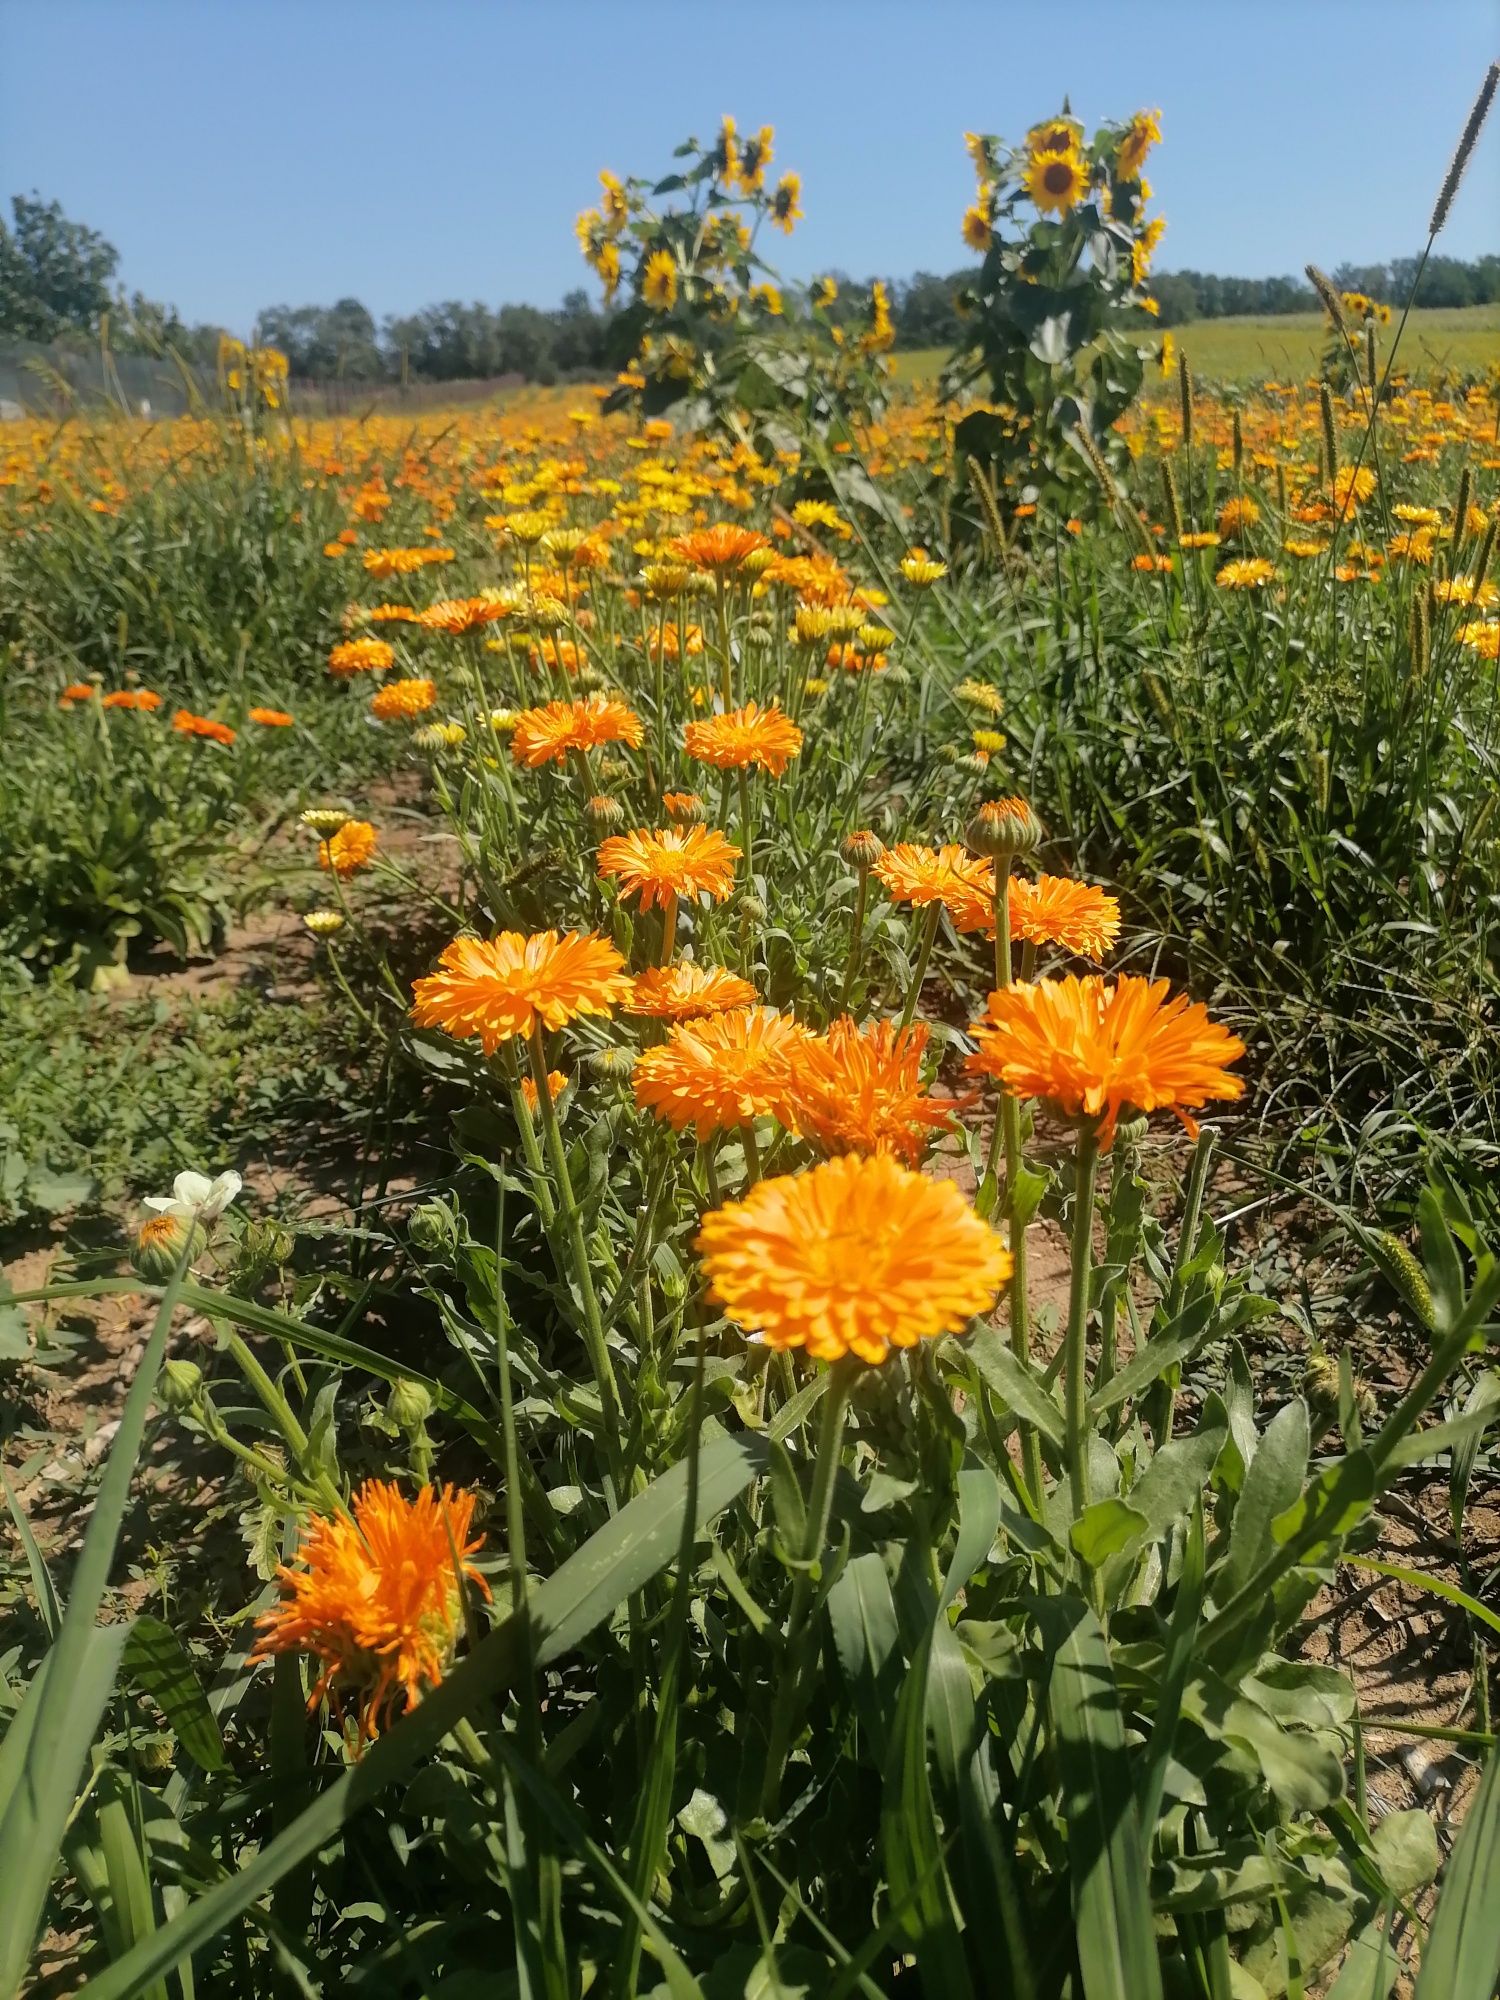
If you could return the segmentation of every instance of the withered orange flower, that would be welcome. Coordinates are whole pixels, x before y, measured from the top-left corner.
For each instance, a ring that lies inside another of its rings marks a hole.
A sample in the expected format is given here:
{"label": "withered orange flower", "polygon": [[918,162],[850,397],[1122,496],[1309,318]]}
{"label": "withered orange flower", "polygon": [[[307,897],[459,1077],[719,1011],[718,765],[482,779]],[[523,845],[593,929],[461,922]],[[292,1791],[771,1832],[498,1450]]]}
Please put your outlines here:
{"label": "withered orange flower", "polygon": [[744,1198],[706,1215],[696,1241],[715,1299],[738,1325],[776,1349],[801,1348],[817,1360],[836,1361],[849,1354],[878,1365],[895,1349],[966,1329],[972,1319],[989,1311],[1012,1269],[1012,1258],[999,1238],[965,1201],[954,1183],[913,1172],[887,1154],[853,1155],[826,1162],[805,1173],[762,1181]]}
{"label": "withered orange flower", "polygon": [[413,720],[431,708],[438,698],[435,682],[426,678],[404,678],[387,683],[379,689],[370,702],[371,714],[379,721]]}
{"label": "withered orange flower", "polygon": [[343,879],[349,878],[372,859],[378,843],[377,829],[370,823],[351,819],[343,822],[330,837],[319,844],[319,866],[326,872],[331,872]]}
{"label": "withered orange flower", "polygon": [[210,718],[200,716],[184,708],[180,708],[173,715],[172,728],[179,733],[211,740],[225,746],[234,743],[237,732],[228,725]]}
{"label": "withered orange flower", "polygon": [[618,741],[635,748],[643,739],[643,727],[638,716],[622,702],[597,692],[584,699],[569,702],[555,701],[523,711],[516,718],[511,750],[517,761],[533,769],[551,761],[563,761],[572,749],[588,750],[600,744]]}
{"label": "withered orange flower", "polygon": [[468,1578],[488,1597],[489,1587],[470,1558],[484,1543],[470,1533],[476,1495],[463,1489],[425,1487],[409,1502],[395,1484],[370,1479],[355,1496],[351,1515],[313,1516],[295,1563],[278,1568],[282,1600],[258,1619],[261,1634],[250,1657],[256,1662],[279,1653],[306,1652],[321,1661],[322,1671],[308,1700],[310,1709],[328,1694],[337,1708],[345,1694],[357,1699],[360,1734],[368,1741],[387,1725],[398,1698],[404,1694],[404,1710],[416,1707],[424,1691],[439,1684],[451,1662],[462,1627],[462,1583]]}
{"label": "withered orange flower", "polygon": [[707,894],[721,902],[733,892],[735,862],[743,853],[715,829],[693,826],[635,831],[604,840],[597,855],[600,878],[620,880],[622,896],[637,895],[642,911],[666,904],[679,895]]}
{"label": "withered orange flower", "polygon": [[512,1037],[529,1035],[538,1023],[555,1030],[581,1015],[607,1015],[632,993],[622,956],[608,940],[591,933],[559,933],[550,930],[530,935],[505,930],[494,939],[459,938],[445,948],[439,958],[440,972],[414,981],[412,1017],[418,1026],[440,1029],[456,1038],[478,1037],[486,1057]]}
{"label": "withered orange flower", "polygon": [[934,1099],[924,1087],[921,1070],[929,1033],[924,1023],[901,1029],[888,1020],[860,1026],[846,1017],[834,1021],[825,1037],[807,1037],[792,1057],[794,1109],[798,1130],[828,1154],[888,1152],[915,1167],[937,1131],[952,1129],[955,1104]]}
{"label": "withered orange flower", "polygon": [[654,967],[636,977],[631,999],[626,1003],[628,1013],[675,1022],[697,1018],[757,1004],[758,996],[752,983],[723,968],[681,961],[670,966]]}
{"label": "withered orange flower", "polygon": [[765,1006],[720,1013],[674,1027],[664,1043],[643,1053],[634,1067],[634,1087],[637,1104],[651,1110],[680,1132],[691,1125],[699,1139],[767,1113],[790,1127],[793,1122],[791,1057],[807,1034],[793,1019]]}
{"label": "withered orange flower", "polygon": [[790,759],[800,753],[804,733],[776,704],[762,709],[752,699],[739,709],[686,723],[683,740],[688,755],[718,768],[735,768],[755,765],[775,776],[783,775]]}
{"label": "withered orange flower", "polygon": [[1096,975],[1070,976],[991,992],[986,1015],[973,1029],[978,1045],[966,1067],[998,1078],[1016,1096],[1046,1099],[1068,1117],[1098,1119],[1100,1144],[1109,1144],[1120,1112],[1170,1109],[1193,1135],[1197,1128],[1188,1113],[1211,1099],[1238,1100],[1245,1084],[1224,1067],[1246,1053],[1240,1038],[1210,1019],[1203,1005],[1170,994],[1168,982],[1123,974],[1111,983]]}
{"label": "withered orange flower", "polygon": [[717,574],[723,574],[739,569],[744,562],[758,551],[771,549],[772,545],[765,535],[732,523],[719,523],[675,538],[668,545],[669,553],[697,568]]}

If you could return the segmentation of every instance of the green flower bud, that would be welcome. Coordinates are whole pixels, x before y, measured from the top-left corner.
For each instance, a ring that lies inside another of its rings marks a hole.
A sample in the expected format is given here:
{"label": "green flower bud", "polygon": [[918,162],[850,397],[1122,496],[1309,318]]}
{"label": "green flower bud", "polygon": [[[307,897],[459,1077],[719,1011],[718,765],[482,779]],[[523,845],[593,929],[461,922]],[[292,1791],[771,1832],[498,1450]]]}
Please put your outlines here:
{"label": "green flower bud", "polygon": [[430,1391],[423,1385],[405,1378],[398,1378],[391,1388],[387,1403],[387,1416],[403,1432],[412,1433],[421,1429],[433,1412],[434,1404]]}
{"label": "green flower bud", "polygon": [[1043,829],[1031,807],[1019,797],[985,802],[981,805],[968,826],[965,836],[966,844],[977,854],[999,860],[1034,854],[1042,842]]}
{"label": "green flower bud", "polygon": [[162,1368],[156,1388],[156,1400],[163,1409],[176,1413],[193,1409],[201,1402],[203,1391],[203,1378],[201,1369],[192,1361],[185,1359],[169,1359]]}
{"label": "green flower bud", "polygon": [[190,1264],[202,1254],[207,1245],[206,1231],[196,1219],[172,1213],[156,1214],[140,1228],[131,1255],[131,1263],[141,1275],[153,1283],[164,1283],[172,1277],[186,1253],[186,1261]]}

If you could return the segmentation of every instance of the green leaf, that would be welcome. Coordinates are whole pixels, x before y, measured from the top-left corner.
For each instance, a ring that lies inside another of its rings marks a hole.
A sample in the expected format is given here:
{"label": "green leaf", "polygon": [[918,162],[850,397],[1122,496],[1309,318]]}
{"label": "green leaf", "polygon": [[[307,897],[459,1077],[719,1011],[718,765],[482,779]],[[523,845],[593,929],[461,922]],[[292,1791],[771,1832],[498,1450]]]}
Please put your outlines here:
{"label": "green leaf", "polygon": [[1381,1917],[1372,1922],[1352,1940],[1341,1970],[1327,1993],[1326,2000],[1388,2000],[1403,1962],[1390,1941],[1389,1924],[1395,1905],[1387,1905]]}
{"label": "green leaf", "polygon": [[1091,1503],[1071,1526],[1069,1538],[1074,1550],[1091,1569],[1098,1569],[1111,1557],[1140,1548],[1149,1525],[1147,1516],[1123,1500],[1112,1497]]}
{"label": "green leaf", "polygon": [[205,1773],[223,1770],[226,1762],[222,1737],[196,1674],[178,1637],[164,1622],[149,1614],[136,1617],[122,1657],[122,1672],[162,1713],[184,1750]]}
{"label": "green leaf", "polygon": [[931,1648],[930,1637],[922,1642],[903,1683],[891,1731],[881,1815],[881,1845],[892,1902],[902,1910],[902,1929],[908,1949],[915,1956],[926,1990],[964,2000],[973,1993],[944,1859],[944,1844],[935,1814],[927,1767],[927,1690]]}
{"label": "green leaf", "polygon": [[862,1722],[877,1747],[885,1745],[899,1687],[901,1658],[898,1621],[884,1561],[878,1553],[865,1552],[851,1558],[834,1582],[827,1603],[836,1654]]}
{"label": "green leaf", "polygon": [[1500,1877],[1500,1758],[1492,1754],[1459,1835],[1441,1885],[1436,1913],[1424,1946],[1414,2000],[1492,2000],[1500,1979],[1500,1899],[1494,1892]]}
{"label": "green leaf", "polygon": [[[203,1894],[147,1941],[98,1974],[83,1990],[93,2000],[128,2000],[144,1983],[173,1967],[220,1933],[239,1913],[269,1891],[286,1871],[334,1840],[343,1824],[426,1758],[454,1727],[497,1694],[513,1686],[524,1665],[526,1649],[518,1619],[509,1616],[414,1709],[406,1714],[244,1867]],[[534,1658],[543,1665],[562,1656],[678,1556],[689,1467],[681,1462],[635,1498],[528,1596]],[[735,1498],[764,1470],[765,1448],[759,1438],[743,1435],[716,1439],[701,1451],[698,1472],[698,1530]]]}
{"label": "green leaf", "polygon": [[1458,1250],[1443,1213],[1441,1202],[1432,1187],[1422,1190],[1418,1206],[1423,1260],[1436,1311],[1439,1331],[1447,1332],[1457,1323],[1463,1311],[1464,1299],[1463,1270]]}
{"label": "green leaf", "polygon": [[26,1559],[31,1578],[39,1616],[50,1641],[55,1639],[61,1623],[61,1607],[50,1574],[23,1509],[1,1466],[0,1480]]}
{"label": "green leaf", "polygon": [[25,1198],[32,1205],[50,1214],[56,1214],[82,1207],[93,1198],[97,1190],[97,1182],[91,1174],[59,1172],[38,1164],[29,1174],[25,1186]]}
{"label": "green leaf", "polygon": [[1162,2000],[1161,1969],[1154,1938],[1146,1853],[1133,1790],[1123,1714],[1104,1632],[1093,1612],[1077,1598],[1041,1599],[1035,1611],[1052,1661],[1047,1691],[1063,1785],[1061,1813],[1068,1832],[1069,1879],[1084,2000]]}
{"label": "green leaf", "polygon": [[1223,1604],[1247,1583],[1273,1549],[1273,1523],[1298,1501],[1308,1469],[1309,1427],[1306,1405],[1297,1397],[1282,1408],[1265,1430],[1236,1505],[1231,1525],[1227,1557],[1213,1578],[1214,1597]]}
{"label": "green leaf", "polygon": [[[1482,1423],[1472,1435],[1453,1447],[1450,1472],[1450,1516],[1455,1542],[1462,1542],[1467,1495],[1477,1458],[1483,1427]],[[1487,1370],[1474,1385],[1465,1406],[1464,1417],[1470,1420],[1500,1415],[1500,1371]]]}
{"label": "green leaf", "polygon": [[995,1327],[984,1327],[971,1338],[964,1351],[983,1379],[1007,1407],[1031,1425],[1047,1441],[1060,1449],[1064,1439],[1063,1413],[1032,1370],[1016,1356],[1001,1333]]}

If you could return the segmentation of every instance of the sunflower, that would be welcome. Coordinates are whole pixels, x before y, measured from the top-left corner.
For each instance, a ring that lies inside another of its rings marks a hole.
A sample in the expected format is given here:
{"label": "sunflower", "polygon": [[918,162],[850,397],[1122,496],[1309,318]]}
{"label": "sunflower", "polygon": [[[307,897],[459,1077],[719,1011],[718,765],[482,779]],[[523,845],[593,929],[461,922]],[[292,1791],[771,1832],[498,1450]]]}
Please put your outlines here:
{"label": "sunflower", "polygon": [[621,955],[608,940],[590,933],[559,934],[550,930],[530,935],[505,931],[491,941],[461,937],[446,947],[439,958],[440,972],[414,981],[412,1017],[419,1027],[438,1028],[458,1039],[477,1037],[486,1056],[491,1056],[504,1040],[531,1034],[538,1024],[555,1031],[581,1015],[607,1015],[630,996],[631,986]]}
{"label": "sunflower", "polygon": [[653,968],[636,977],[626,1012],[674,1023],[755,1005],[759,997],[752,983],[723,968],[697,965],[691,961],[681,961],[673,965]]}
{"label": "sunflower", "polygon": [[792,1019],[768,1007],[749,1007],[674,1026],[664,1043],[645,1052],[636,1063],[633,1079],[636,1101],[679,1131],[691,1126],[699,1138],[769,1113],[789,1128],[794,1124],[791,1057],[806,1038],[806,1031]]}
{"label": "sunflower", "polygon": [[551,761],[563,761],[572,749],[588,750],[605,743],[618,742],[634,747],[643,741],[643,727],[639,718],[622,702],[596,692],[581,700],[557,701],[521,712],[515,719],[511,744],[516,761],[533,769]]}
{"label": "sunflower", "polygon": [[669,312],[676,303],[678,288],[677,266],[672,254],[663,248],[654,252],[647,258],[642,272],[641,295],[643,302],[654,311]]}
{"label": "sunflower", "polygon": [[961,227],[962,238],[967,247],[978,254],[984,254],[992,247],[995,239],[990,204],[990,189],[982,186],[979,196],[964,212]]}
{"label": "sunflower", "polygon": [[406,678],[387,683],[371,698],[370,712],[378,721],[413,720],[436,703],[437,691],[434,681],[427,678]]}
{"label": "sunflower", "polygon": [[1116,159],[1115,170],[1118,179],[1125,181],[1137,180],[1152,146],[1161,140],[1160,111],[1140,111],[1133,117],[1122,140]]}
{"label": "sunflower", "polygon": [[783,775],[790,760],[801,752],[804,732],[774,703],[768,708],[761,708],[752,700],[739,709],[685,724],[684,746],[689,756],[719,768],[739,768],[754,765],[776,777]]}
{"label": "sunflower", "polygon": [[1026,149],[1032,155],[1077,152],[1082,144],[1083,128],[1080,122],[1068,116],[1059,115],[1031,129],[1027,134]]}
{"label": "sunflower", "polygon": [[991,878],[986,867],[953,843],[935,850],[915,843],[898,843],[886,848],[873,864],[871,871],[894,901],[920,907],[942,902],[952,910],[965,910],[973,898],[991,895]]}
{"label": "sunflower", "polygon": [[462,1489],[425,1487],[409,1502],[395,1484],[370,1479],[355,1495],[351,1514],[313,1517],[295,1563],[277,1569],[282,1601],[258,1619],[261,1634],[250,1657],[254,1662],[281,1653],[312,1653],[323,1665],[308,1702],[311,1709],[328,1693],[336,1704],[345,1692],[357,1696],[360,1735],[372,1739],[389,1718],[400,1693],[407,1711],[416,1706],[424,1690],[438,1685],[451,1662],[462,1626],[462,1582],[468,1578],[488,1597],[490,1589],[470,1559],[484,1539],[470,1534],[476,1495]]}
{"label": "sunflower", "polygon": [[378,843],[377,829],[370,823],[347,818],[319,847],[319,865],[322,870],[332,873],[341,879],[347,879],[369,863],[373,857]]}
{"label": "sunflower", "polygon": [[1229,590],[1259,589],[1273,579],[1277,573],[1273,564],[1264,558],[1240,558],[1226,561],[1215,574],[1215,583],[1219,588]]}
{"label": "sunflower", "polygon": [[695,1244],[715,1299],[738,1325],[776,1349],[802,1348],[813,1359],[835,1361],[849,1354],[876,1365],[893,1349],[965,1330],[972,1319],[989,1311],[1013,1267],[1010,1255],[993,1231],[975,1215],[952,1182],[929,1179],[885,1155],[829,1160],[805,1173],[762,1181],[745,1198],[706,1215]]}
{"label": "sunflower", "polygon": [[718,523],[675,538],[668,544],[668,552],[695,568],[720,575],[739,569],[751,557],[772,546],[765,535],[732,523]]}
{"label": "sunflower", "polygon": [[661,903],[664,907],[680,895],[706,894],[721,902],[733,892],[735,862],[743,853],[716,830],[696,825],[684,829],[675,827],[655,831],[639,830],[605,839],[598,852],[598,871],[601,879],[619,879],[622,896],[637,895],[642,911]]}
{"label": "sunflower", "polygon": [[921,1072],[929,1031],[924,1023],[898,1029],[890,1020],[859,1025],[845,1016],[833,1022],[825,1037],[809,1038],[792,1056],[795,1113],[798,1129],[827,1154],[888,1152],[916,1167],[936,1131],[951,1129],[955,1104],[934,1099],[924,1088]]}
{"label": "sunflower", "polygon": [[358,672],[382,672],[394,665],[395,655],[394,648],[387,642],[373,638],[361,638],[343,642],[333,647],[329,655],[329,669],[335,676],[346,677]]}
{"label": "sunflower", "polygon": [[1210,1019],[1202,1005],[1169,993],[1168,981],[1122,975],[1111,984],[1097,976],[1069,977],[991,992],[986,1017],[973,1029],[978,1045],[966,1064],[971,1071],[995,1076],[1016,1096],[1044,1098],[1066,1116],[1098,1120],[1100,1144],[1109,1145],[1120,1112],[1171,1109],[1192,1134],[1197,1130],[1187,1111],[1212,1099],[1235,1100],[1243,1094],[1244,1084],[1224,1067],[1246,1053],[1240,1039]]}
{"label": "sunflower", "polygon": [[803,211],[800,205],[801,183],[800,174],[788,172],[781,177],[771,197],[771,217],[773,224],[790,236],[796,221],[803,218]]}
{"label": "sunflower", "polygon": [[1076,151],[1070,149],[1065,151],[1033,153],[1023,174],[1026,192],[1041,213],[1065,216],[1084,199],[1089,187],[1087,167]]}

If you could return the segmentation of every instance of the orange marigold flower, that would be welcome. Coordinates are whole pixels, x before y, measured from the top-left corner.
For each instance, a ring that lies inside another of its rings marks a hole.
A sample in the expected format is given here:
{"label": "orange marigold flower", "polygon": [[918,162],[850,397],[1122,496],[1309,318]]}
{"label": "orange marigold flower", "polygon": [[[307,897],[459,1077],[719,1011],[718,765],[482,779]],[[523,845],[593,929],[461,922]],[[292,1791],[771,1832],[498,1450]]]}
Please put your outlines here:
{"label": "orange marigold flower", "polygon": [[459,1039],[477,1036],[486,1057],[512,1037],[530,1035],[538,1023],[552,1031],[583,1015],[607,1015],[631,994],[622,956],[608,940],[591,933],[559,933],[550,930],[530,935],[505,930],[492,941],[459,937],[440,954],[440,972],[414,981],[412,1017],[418,1026],[439,1029]]}
{"label": "orange marigold flower", "polygon": [[65,687],[59,699],[60,707],[70,707],[76,702],[92,699],[96,696],[97,690],[93,683],[75,682]]}
{"label": "orange marigold flower", "polygon": [[1020,985],[990,994],[987,1014],[974,1030],[979,1047],[968,1059],[969,1070],[994,1076],[1016,1095],[1047,1099],[1066,1115],[1100,1120],[1100,1144],[1109,1144],[1120,1112],[1170,1109],[1192,1134],[1197,1130],[1187,1112],[1212,1099],[1237,1100],[1245,1085],[1223,1067],[1245,1053],[1243,1042],[1183,995],[1169,997],[1169,982],[1122,974],[1112,984],[1096,976],[1070,977]]}
{"label": "orange marigold flower", "polygon": [[1215,584],[1222,590],[1261,589],[1276,576],[1275,566],[1264,558],[1240,558],[1225,562],[1215,574]]}
{"label": "orange marigold flower", "polygon": [[812,1358],[834,1362],[849,1354],[876,1365],[892,1350],[965,1330],[972,1319],[989,1311],[1013,1268],[1011,1256],[993,1230],[974,1213],[953,1182],[925,1177],[885,1154],[836,1158],[805,1173],[762,1181],[744,1198],[706,1215],[695,1244],[716,1300],[739,1326],[776,1349],[801,1348]]}
{"label": "orange marigold flower", "polygon": [[351,1515],[313,1516],[295,1563],[280,1567],[281,1603],[261,1616],[253,1661],[288,1652],[307,1652],[323,1666],[308,1703],[313,1708],[327,1693],[337,1705],[345,1693],[357,1697],[360,1734],[372,1739],[389,1720],[397,1697],[403,1693],[406,1711],[416,1706],[425,1690],[438,1685],[451,1662],[462,1627],[462,1579],[472,1580],[488,1598],[490,1589],[469,1558],[483,1545],[483,1537],[470,1534],[476,1495],[462,1489],[425,1487],[409,1502],[395,1484],[370,1479],[354,1497]]}
{"label": "orange marigold flower", "polygon": [[[530,1074],[521,1079],[521,1094],[533,1118],[538,1114],[540,1101],[536,1083]],[[547,1082],[550,1101],[555,1102],[569,1084],[569,1078],[565,1072],[554,1070],[547,1073]]]}
{"label": "orange marigold flower", "polygon": [[1232,497],[1220,509],[1215,523],[1220,537],[1233,537],[1260,520],[1260,508],[1254,500],[1248,497]]}
{"label": "orange marigold flower", "polygon": [[[1121,921],[1118,900],[1096,886],[1043,873],[1033,881],[1019,874],[1012,877],[1009,890],[1009,926],[1011,939],[1040,945],[1050,944],[1100,962],[1118,940]],[[993,871],[987,868],[983,892],[950,904],[955,926],[962,931],[994,931]]]}
{"label": "orange marigold flower", "polygon": [[643,741],[643,726],[638,716],[619,700],[597,693],[573,702],[554,701],[518,714],[512,738],[512,752],[519,763],[534,768],[551,761],[563,761],[572,749],[587,750],[604,743],[621,742],[633,747]]}
{"label": "orange marigold flower", "polygon": [[700,569],[722,575],[739,568],[756,551],[772,549],[772,544],[765,535],[732,523],[721,523],[674,538],[668,545],[668,552]]}
{"label": "orange marigold flower", "polygon": [[144,712],[153,712],[161,707],[163,698],[154,691],[146,689],[127,689],[115,691],[102,697],[101,707],[108,709],[129,709]]}
{"label": "orange marigold flower", "polygon": [[262,726],[269,727],[288,727],[294,725],[294,717],[290,714],[280,710],[264,707],[252,707],[247,712],[247,719]]}
{"label": "orange marigold flower", "polygon": [[[367,637],[346,641],[334,646],[330,652],[328,664],[331,672],[338,677],[347,677],[359,672],[383,672],[393,665],[395,658],[394,648],[386,641]],[[382,608],[377,608],[372,617],[379,615]]]}
{"label": "orange marigold flower", "polygon": [[384,580],[394,575],[410,574],[430,565],[450,563],[456,558],[454,550],[442,547],[392,547],[366,550],[362,558],[364,570],[376,580]]}
{"label": "orange marigold flower", "polygon": [[987,867],[956,844],[946,844],[937,850],[919,844],[902,842],[886,848],[873,863],[871,871],[894,901],[919,907],[942,901],[956,914],[968,911],[974,899],[992,896],[992,877]]}
{"label": "orange marigold flower", "polygon": [[413,607],[403,604],[391,603],[376,605],[363,614],[370,622],[397,622],[415,624],[420,622],[420,612]]}
{"label": "orange marigold flower", "polygon": [[793,1125],[791,1056],[806,1038],[806,1031],[792,1019],[766,1006],[718,1013],[703,1020],[675,1026],[664,1043],[643,1053],[634,1067],[634,1087],[637,1104],[651,1110],[679,1131],[691,1126],[699,1138],[769,1113],[789,1128]]}
{"label": "orange marigold flower", "polygon": [[706,811],[703,799],[697,792],[664,791],[662,799],[663,805],[669,817],[675,821],[696,822],[704,816]]}
{"label": "orange marigold flower", "polygon": [[1376,474],[1368,466],[1340,467],[1335,473],[1332,485],[1333,497],[1341,515],[1354,511],[1376,491]]}
{"label": "orange marigold flower", "polygon": [[685,724],[684,743],[688,755],[719,768],[742,768],[753,764],[775,776],[783,775],[790,759],[800,753],[804,732],[774,703],[768,708],[761,708],[752,700],[739,709]]}
{"label": "orange marigold flower", "polygon": [[599,877],[619,879],[623,895],[637,894],[642,911],[666,904],[679,895],[707,894],[721,902],[733,892],[735,862],[743,853],[715,829],[693,826],[652,831],[639,830],[605,839],[598,852]]}
{"label": "orange marigold flower", "polygon": [[383,685],[371,699],[370,707],[372,715],[379,721],[412,720],[432,707],[438,698],[435,682],[426,678],[403,678]]}
{"label": "orange marigold flower", "polygon": [[668,621],[658,629],[650,630],[647,639],[647,656],[654,662],[661,658],[671,661],[679,660],[682,656],[695,657],[701,655],[704,649],[704,636],[700,625],[691,623],[682,628]]}
{"label": "orange marigold flower", "polygon": [[172,727],[177,732],[211,740],[226,746],[233,743],[237,733],[230,726],[210,718],[200,716],[184,708],[180,708],[173,714]]}
{"label": "orange marigold flower", "polygon": [[368,864],[373,857],[378,843],[378,833],[371,823],[351,819],[344,822],[319,848],[319,866],[326,872],[332,872],[341,879],[346,879]]}
{"label": "orange marigold flower", "polygon": [[827,1153],[891,1153],[915,1167],[936,1131],[951,1129],[954,1104],[937,1101],[924,1088],[921,1071],[929,1030],[921,1023],[902,1029],[887,1020],[860,1026],[847,1016],[834,1021],[825,1037],[809,1038],[794,1054],[792,1066],[797,1128]]}
{"label": "orange marigold flower", "polygon": [[427,629],[440,631],[453,636],[461,635],[513,614],[516,608],[515,600],[508,594],[494,590],[486,590],[473,597],[439,600],[418,613],[415,622]]}
{"label": "orange marigold flower", "polygon": [[752,983],[723,968],[699,965],[689,960],[668,966],[652,968],[635,978],[632,998],[625,1004],[629,1013],[676,1022],[755,1005],[759,997]]}

